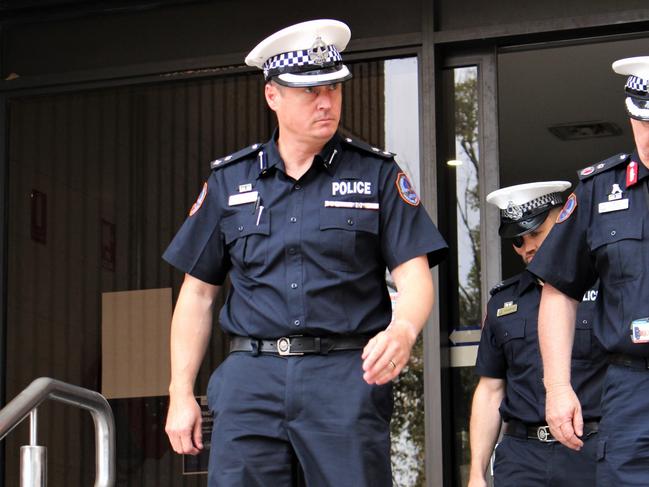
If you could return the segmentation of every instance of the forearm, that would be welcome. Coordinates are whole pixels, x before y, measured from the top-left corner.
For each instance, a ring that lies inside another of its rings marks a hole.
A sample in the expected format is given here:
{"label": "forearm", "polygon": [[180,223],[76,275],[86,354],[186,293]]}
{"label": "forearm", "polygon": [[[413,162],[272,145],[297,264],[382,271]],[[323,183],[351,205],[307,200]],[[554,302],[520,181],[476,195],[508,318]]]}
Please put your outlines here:
{"label": "forearm", "polygon": [[210,339],[212,325],[213,303],[220,287],[208,285],[188,276],[182,286],[172,320],[171,331],[171,372],[170,395],[193,395],[194,383]]}
{"label": "forearm", "polygon": [[471,455],[470,478],[475,479],[484,479],[487,468],[501,428],[501,418],[499,412],[499,407],[504,395],[504,381],[499,379],[486,378],[482,377],[474,394],[470,424],[470,443]]}
{"label": "forearm", "polygon": [[414,341],[423,328],[431,312],[434,301],[434,289],[431,275],[428,265],[426,256],[420,256],[394,269],[392,274],[398,289],[398,293],[391,327],[397,327],[405,330]]}
{"label": "forearm", "polygon": [[543,289],[540,307],[538,324],[540,348],[543,362],[544,374],[544,383],[547,390],[557,386],[565,386],[570,384],[570,372],[571,358],[574,336],[576,313],[578,302],[546,283]]}

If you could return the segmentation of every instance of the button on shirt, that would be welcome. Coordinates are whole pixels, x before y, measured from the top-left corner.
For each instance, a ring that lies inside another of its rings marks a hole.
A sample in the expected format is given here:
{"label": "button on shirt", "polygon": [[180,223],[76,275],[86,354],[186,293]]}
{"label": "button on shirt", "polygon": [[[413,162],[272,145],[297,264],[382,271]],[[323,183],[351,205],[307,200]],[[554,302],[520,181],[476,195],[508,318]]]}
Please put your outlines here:
{"label": "button on shirt", "polygon": [[[287,175],[274,138],[255,151],[212,172],[207,183],[207,193],[199,209],[185,221],[163,256],[172,265],[205,282],[220,286],[229,272],[232,288],[220,315],[221,328],[231,334],[261,338],[274,338],[294,334],[370,334],[386,327],[391,317],[391,307],[384,273],[417,256],[427,255],[430,267],[441,262],[448,247],[420,203],[402,195],[397,183],[401,170],[391,157],[382,157],[335,135],[315,158],[309,170],[297,181]],[[244,194],[244,204],[232,204],[232,195]],[[258,200],[245,194],[258,194]]]}
{"label": "button on shirt", "polygon": [[[598,301],[598,316],[595,331],[598,338],[607,351],[649,357],[649,344],[634,344],[631,339],[631,321],[649,316],[649,240],[646,235],[649,230],[649,196],[647,188],[649,172],[635,152],[630,157],[623,155],[611,167],[582,180],[575,190],[576,207],[566,220],[555,225],[528,269],[568,296],[577,299],[598,277],[601,281],[600,294]],[[636,162],[638,171],[637,183],[627,186],[627,170],[630,162]],[[623,190],[619,200],[608,198],[619,189]],[[627,204],[622,200],[628,200],[628,209],[622,209]],[[611,208],[620,208],[613,211],[603,211]]]}
{"label": "button on shirt", "polygon": [[[488,303],[487,314],[482,333],[475,370],[477,375],[506,380],[505,396],[499,409],[504,421],[514,419],[530,424],[545,424],[545,394],[542,365],[538,343],[537,322],[541,293],[541,287],[534,276],[527,272],[523,272],[494,294]],[[571,382],[582,404],[584,419],[598,419],[601,415],[600,409],[601,383],[607,364],[604,351],[592,335],[592,324],[598,290],[594,289],[585,294],[577,312],[575,343],[573,348]]]}

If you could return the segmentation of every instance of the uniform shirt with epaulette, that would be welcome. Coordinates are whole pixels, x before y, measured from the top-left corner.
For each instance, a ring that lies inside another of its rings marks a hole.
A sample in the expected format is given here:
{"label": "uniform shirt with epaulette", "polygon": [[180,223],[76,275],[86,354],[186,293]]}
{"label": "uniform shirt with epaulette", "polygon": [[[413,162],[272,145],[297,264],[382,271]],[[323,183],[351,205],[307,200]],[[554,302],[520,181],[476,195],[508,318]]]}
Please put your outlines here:
{"label": "uniform shirt with epaulette", "polygon": [[631,155],[621,154],[579,171],[581,182],[567,201],[555,225],[529,267],[532,272],[568,296],[577,299],[599,278],[601,291],[598,301],[598,317],[595,332],[606,351],[649,357],[649,337],[639,337],[642,343],[634,343],[632,336],[632,323],[638,323],[649,316],[649,242],[646,235],[649,230],[649,172],[635,152]]}
{"label": "uniform shirt with epaulette", "polygon": [[[501,416],[505,422],[514,419],[532,425],[545,423],[545,391],[543,383],[543,372],[538,343],[537,322],[542,287],[533,275],[525,271],[520,274],[501,283],[492,289],[481,337],[475,371],[476,375],[506,380],[505,396],[500,406]],[[592,335],[593,321],[598,294],[597,287],[585,293],[577,312],[575,339],[572,356],[571,382],[582,404],[583,416],[586,420],[597,420],[601,417],[600,404],[602,379],[606,368],[606,359],[604,351]]]}
{"label": "uniform shirt with epaulette", "polygon": [[230,334],[260,338],[274,338],[295,334],[319,335],[332,334],[370,334],[385,328],[391,317],[391,306],[384,273],[417,256],[427,255],[430,267],[436,265],[446,255],[447,245],[430,219],[406,176],[397,165],[392,154],[336,134],[315,157],[311,168],[297,181],[287,175],[274,136],[265,144],[256,144],[230,156],[213,162],[213,170],[190,214],[164,254],[163,258],[179,269],[205,282],[220,286],[228,273],[233,286],[220,315],[220,326]]}

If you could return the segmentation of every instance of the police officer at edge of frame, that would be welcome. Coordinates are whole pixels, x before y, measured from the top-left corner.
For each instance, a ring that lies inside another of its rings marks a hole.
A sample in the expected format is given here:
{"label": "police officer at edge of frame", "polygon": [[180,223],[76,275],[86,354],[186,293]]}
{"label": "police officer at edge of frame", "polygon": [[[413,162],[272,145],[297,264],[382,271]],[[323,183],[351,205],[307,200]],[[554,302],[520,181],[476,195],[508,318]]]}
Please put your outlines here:
{"label": "police officer at edge of frame", "polygon": [[[474,394],[470,424],[471,463],[468,487],[483,487],[487,485],[486,470],[504,420],[504,436],[495,453],[494,486],[539,487],[592,487],[595,480],[595,442],[600,414],[601,383],[606,366],[604,350],[591,335],[597,290],[585,293],[577,314],[577,327],[579,336],[572,353],[573,384],[584,405],[584,413],[587,418],[585,452],[576,452],[558,443],[549,432],[545,419],[545,393],[542,381],[542,367],[538,348],[537,321],[542,285],[531,273],[525,271],[500,283],[492,289],[482,332],[475,371],[480,377]],[[499,231],[501,237],[512,240],[513,248],[526,265],[532,261],[554,223],[563,201],[562,192],[571,186],[566,180],[529,183],[503,188],[489,194],[486,200],[500,208],[501,220]]]}
{"label": "police officer at edge of frame", "polygon": [[649,80],[649,56],[621,59],[612,64],[614,71],[627,76],[625,101],[635,140],[635,150],[630,154],[619,154],[580,171],[580,183],[566,203],[542,249],[529,269],[545,281],[539,316],[540,345],[545,369],[545,385],[547,393],[546,414],[552,433],[565,445],[574,449],[583,448],[583,409],[570,384],[569,352],[573,341],[576,300],[597,278],[601,281],[595,332],[608,354],[609,367],[604,378],[597,469],[597,485],[618,487],[649,485],[649,240]]}
{"label": "police officer at edge of frame", "polygon": [[[263,40],[246,58],[246,63],[264,69],[266,103],[276,114],[279,128],[268,142],[254,145],[212,163],[212,171],[189,216],[164,254],[165,259],[186,274],[172,319],[170,404],[166,430],[175,452],[195,455],[202,447],[200,410],[194,398],[194,382],[210,336],[214,300],[228,273],[232,286],[218,321],[230,338],[230,354],[210,379],[207,396],[214,418],[209,470],[209,486],[293,486],[297,459],[308,486],[391,486],[389,421],[392,411],[392,381],[408,362],[412,347],[432,308],[434,291],[430,271],[446,254],[447,246],[426,213],[408,179],[394,161],[393,154],[337,134],[341,110],[342,82],[352,77],[340,56],[351,35],[344,22],[317,19],[288,27]],[[385,268],[389,268],[399,292],[393,319],[385,278]]]}

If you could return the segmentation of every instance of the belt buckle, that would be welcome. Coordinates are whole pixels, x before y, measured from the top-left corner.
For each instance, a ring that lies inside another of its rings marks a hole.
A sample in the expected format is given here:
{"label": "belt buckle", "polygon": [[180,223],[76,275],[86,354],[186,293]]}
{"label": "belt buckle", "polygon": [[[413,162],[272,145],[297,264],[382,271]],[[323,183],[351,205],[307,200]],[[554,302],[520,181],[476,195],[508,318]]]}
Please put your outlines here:
{"label": "belt buckle", "polygon": [[539,441],[548,443],[552,442],[556,442],[557,440],[552,437],[549,426],[545,425],[547,426],[541,426],[537,428],[537,438]]}
{"label": "belt buckle", "polygon": [[276,344],[277,351],[280,356],[295,356],[304,355],[304,352],[291,352],[291,341],[290,337],[284,337],[277,339]]}

